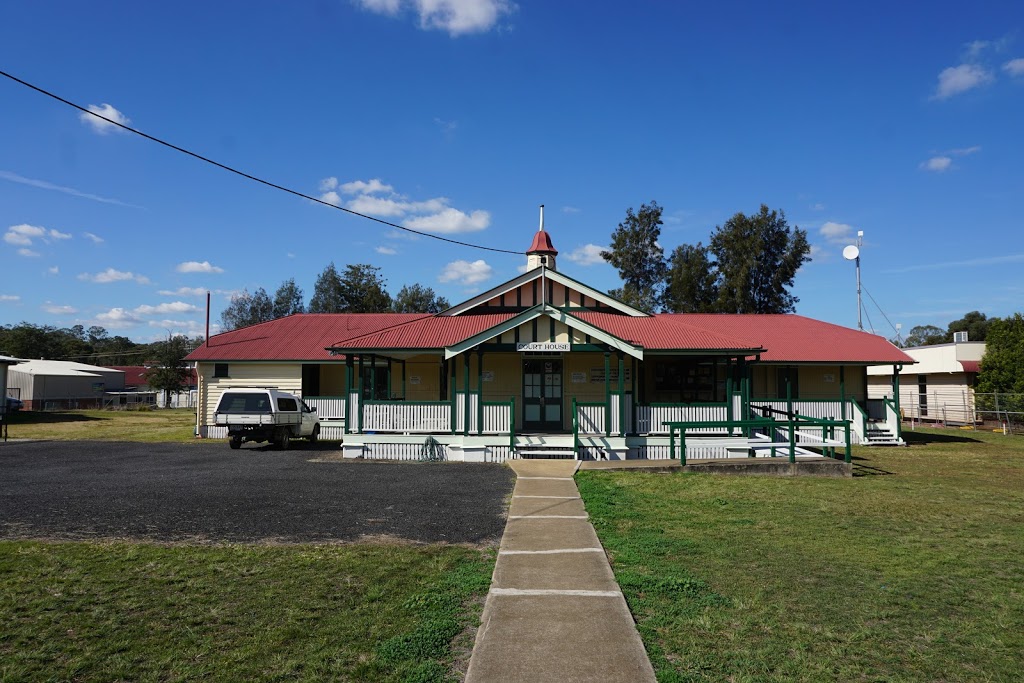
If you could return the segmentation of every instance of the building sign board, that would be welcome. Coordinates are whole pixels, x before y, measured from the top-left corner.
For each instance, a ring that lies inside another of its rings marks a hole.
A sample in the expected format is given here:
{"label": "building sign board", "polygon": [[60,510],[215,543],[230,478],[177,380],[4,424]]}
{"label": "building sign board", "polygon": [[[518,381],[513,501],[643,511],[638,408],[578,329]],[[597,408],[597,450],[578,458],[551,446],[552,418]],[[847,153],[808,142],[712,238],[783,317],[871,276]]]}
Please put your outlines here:
{"label": "building sign board", "polygon": [[518,342],[516,345],[516,350],[522,352],[567,352],[571,350],[571,342]]}
{"label": "building sign board", "polygon": [[587,383],[587,376],[586,372],[571,372],[571,380],[573,384],[578,384]]}

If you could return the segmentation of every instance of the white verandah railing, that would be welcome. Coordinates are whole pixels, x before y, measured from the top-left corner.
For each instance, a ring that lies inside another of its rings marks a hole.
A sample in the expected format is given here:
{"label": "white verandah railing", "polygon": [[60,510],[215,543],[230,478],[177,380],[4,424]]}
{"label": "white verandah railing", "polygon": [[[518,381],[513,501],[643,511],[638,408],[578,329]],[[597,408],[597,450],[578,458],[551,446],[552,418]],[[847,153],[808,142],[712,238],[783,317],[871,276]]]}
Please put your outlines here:
{"label": "white verandah railing", "polygon": [[[792,410],[802,416],[811,418],[839,420],[843,418],[842,402],[838,399],[807,399],[793,400],[791,403],[784,399],[751,399],[751,412],[757,415],[761,414],[755,409],[761,405],[778,411],[785,411]],[[867,419],[867,415],[856,401],[852,399],[847,399],[846,406],[845,419],[851,420],[851,441],[855,444],[860,444],[866,441],[865,431]],[[823,438],[820,432],[820,428],[805,428],[806,431],[816,434],[819,438]]]}
{"label": "white verandah railing", "polygon": [[[723,421],[728,418],[728,407],[726,403],[662,404],[637,405],[637,432],[643,434],[669,434],[669,428],[664,426],[664,422],[680,422]],[[721,433],[725,430],[719,428],[709,428],[705,429],[689,429],[689,433]]]}
{"label": "white verandah railing", "polygon": [[315,397],[303,397],[304,402],[312,408],[316,409],[317,414],[321,420],[345,420],[345,415],[346,401],[344,396],[317,396]]}
{"label": "white verandah railing", "polygon": [[451,429],[451,405],[449,401],[439,402],[373,401],[364,401],[362,408],[362,423],[361,428],[363,432],[406,433],[449,433]]}

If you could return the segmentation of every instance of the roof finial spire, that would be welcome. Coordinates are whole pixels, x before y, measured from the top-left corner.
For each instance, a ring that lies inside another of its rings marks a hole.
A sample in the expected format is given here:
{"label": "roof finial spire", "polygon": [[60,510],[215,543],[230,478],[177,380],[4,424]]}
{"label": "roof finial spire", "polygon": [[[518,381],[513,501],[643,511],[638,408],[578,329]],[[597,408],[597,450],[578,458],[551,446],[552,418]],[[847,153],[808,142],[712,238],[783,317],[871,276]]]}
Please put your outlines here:
{"label": "roof finial spire", "polygon": [[544,232],[544,206],[542,203],[540,206],[540,220],[538,232]]}

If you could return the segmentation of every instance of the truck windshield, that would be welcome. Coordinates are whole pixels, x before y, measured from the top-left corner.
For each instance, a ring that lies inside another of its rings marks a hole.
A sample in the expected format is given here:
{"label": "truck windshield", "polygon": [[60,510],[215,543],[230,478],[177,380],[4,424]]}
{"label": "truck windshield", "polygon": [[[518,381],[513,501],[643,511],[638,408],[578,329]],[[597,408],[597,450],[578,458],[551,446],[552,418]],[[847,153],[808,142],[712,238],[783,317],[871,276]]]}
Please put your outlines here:
{"label": "truck windshield", "polygon": [[233,393],[229,392],[224,394],[221,398],[217,412],[226,413],[268,413],[273,412],[269,394],[251,393]]}

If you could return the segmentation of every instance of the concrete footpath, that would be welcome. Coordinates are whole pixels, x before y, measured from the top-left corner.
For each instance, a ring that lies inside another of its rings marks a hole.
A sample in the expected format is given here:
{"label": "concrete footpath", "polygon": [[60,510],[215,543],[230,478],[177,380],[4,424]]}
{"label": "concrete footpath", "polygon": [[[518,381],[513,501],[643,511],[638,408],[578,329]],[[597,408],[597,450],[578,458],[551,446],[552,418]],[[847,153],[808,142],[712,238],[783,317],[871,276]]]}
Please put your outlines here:
{"label": "concrete footpath", "polygon": [[587,517],[573,477],[578,465],[575,461],[516,461],[509,463],[518,476],[491,585],[466,676],[467,683],[489,683],[507,681],[555,681],[567,683],[590,681],[655,681],[654,673],[631,615],[594,530]]}

